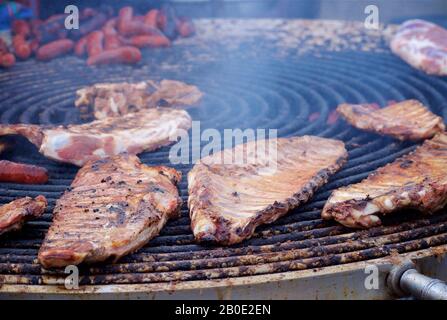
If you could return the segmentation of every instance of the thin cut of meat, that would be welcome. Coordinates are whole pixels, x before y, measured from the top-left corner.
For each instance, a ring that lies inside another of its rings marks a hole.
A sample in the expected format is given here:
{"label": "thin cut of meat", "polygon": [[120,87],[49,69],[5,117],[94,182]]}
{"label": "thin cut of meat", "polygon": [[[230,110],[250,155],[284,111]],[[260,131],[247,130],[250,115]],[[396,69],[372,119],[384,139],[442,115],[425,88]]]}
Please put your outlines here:
{"label": "thin cut of meat", "polygon": [[431,75],[443,76],[447,75],[447,30],[435,24],[422,20],[416,19],[407,21],[401,25],[392,39],[390,45],[393,52],[413,67],[421,70]]}
{"label": "thin cut of meat", "polygon": [[363,130],[377,133],[383,135],[388,135],[400,140],[414,140],[414,141],[431,138],[437,133],[445,131],[445,125],[442,118],[434,114],[420,102],[416,100],[408,100],[393,104],[381,109],[373,104],[342,104],[337,108],[337,112],[343,116],[345,120],[355,127]]}
{"label": "thin cut of meat", "polygon": [[151,109],[136,113],[131,113],[120,117],[108,118],[84,124],[52,127],[25,124],[5,125],[0,125],[0,135],[17,134],[24,136],[39,148],[39,152],[51,159],[74,164],[80,166],[91,160],[95,160],[119,154],[125,152],[136,154],[146,151],[151,151],[174,142],[178,135],[191,127],[191,118],[185,110],[164,109]]}
{"label": "thin cut of meat", "polygon": [[40,195],[35,198],[27,197],[17,199],[11,202],[0,207],[0,235],[7,232],[12,231],[20,230],[26,221],[40,217],[44,212],[47,206],[47,201],[45,197]]}
{"label": "thin cut of meat", "polygon": [[334,191],[327,202],[322,212],[322,218],[327,219],[334,219],[347,227],[358,228],[368,228],[381,225],[380,214],[385,215],[400,209],[412,208],[420,211],[425,214],[430,214],[442,208],[447,202],[447,133],[436,134],[433,139],[427,140],[413,152],[398,159],[392,163],[378,169],[367,178],[359,183],[340,188]]}
{"label": "thin cut of meat", "polygon": [[[292,209],[308,201],[317,189],[328,181],[329,176],[338,171],[348,157],[343,142],[335,140],[311,136],[298,137],[251,141],[203,158],[195,164],[188,176],[189,197],[188,202],[193,233],[198,241],[219,243],[225,245],[230,245],[251,237],[256,227],[262,224],[272,223]],[[222,161],[226,158],[240,161],[230,162]]]}
{"label": "thin cut of meat", "polygon": [[180,108],[198,105],[203,95],[203,94],[196,86],[187,84],[179,81],[169,80],[155,81],[149,80],[137,83],[102,83],[98,84],[78,90],[75,105],[81,108],[82,114],[93,113],[96,119],[101,119],[112,116],[119,116],[145,109],[160,107]]}
{"label": "thin cut of meat", "polygon": [[90,162],[80,169],[73,182],[69,191],[65,192],[55,205],[52,224],[46,236],[38,255],[39,262],[46,268],[66,266],[105,261],[116,261],[121,257],[140,248],[157,235],[168,220],[177,216],[182,202],[176,186],[181,178],[181,174],[172,168],[160,166],[151,167],[145,165],[134,155],[123,154],[113,157]]}

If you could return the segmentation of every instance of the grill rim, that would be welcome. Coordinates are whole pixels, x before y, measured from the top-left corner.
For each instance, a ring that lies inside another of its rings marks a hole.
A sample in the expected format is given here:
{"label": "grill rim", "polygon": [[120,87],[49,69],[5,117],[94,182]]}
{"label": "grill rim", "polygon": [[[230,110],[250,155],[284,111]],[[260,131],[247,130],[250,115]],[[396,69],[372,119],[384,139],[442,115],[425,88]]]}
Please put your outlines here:
{"label": "grill rim", "polygon": [[79,289],[71,290],[66,289],[61,285],[34,285],[12,284],[0,284],[0,297],[4,294],[26,294],[37,295],[42,294],[47,295],[70,296],[84,296],[88,295],[99,296],[106,293],[121,294],[135,293],[146,294],[168,293],[173,295],[177,293],[197,290],[212,289],[216,290],[228,288],[232,290],[249,286],[254,286],[267,284],[271,282],[278,283],[289,281],[305,281],[317,277],[330,276],[334,277],[338,274],[349,273],[361,270],[370,265],[375,265],[379,268],[389,269],[394,265],[408,259],[414,261],[435,256],[440,256],[444,258],[447,256],[447,244],[431,247],[426,249],[386,256],[381,258],[323,267],[315,269],[309,269],[251,276],[236,277],[208,280],[199,280],[172,282],[129,284],[83,285]]}

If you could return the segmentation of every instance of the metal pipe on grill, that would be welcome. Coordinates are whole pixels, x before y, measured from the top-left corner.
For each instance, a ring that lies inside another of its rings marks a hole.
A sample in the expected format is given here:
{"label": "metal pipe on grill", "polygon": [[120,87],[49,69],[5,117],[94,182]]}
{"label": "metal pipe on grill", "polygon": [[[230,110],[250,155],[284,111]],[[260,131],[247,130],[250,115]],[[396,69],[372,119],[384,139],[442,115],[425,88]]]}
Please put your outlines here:
{"label": "metal pipe on grill", "polygon": [[421,300],[447,300],[447,284],[439,279],[434,279],[424,275],[417,271],[414,262],[408,261],[393,268],[388,276],[387,283],[391,290],[396,294],[400,296],[406,296],[410,295]]}

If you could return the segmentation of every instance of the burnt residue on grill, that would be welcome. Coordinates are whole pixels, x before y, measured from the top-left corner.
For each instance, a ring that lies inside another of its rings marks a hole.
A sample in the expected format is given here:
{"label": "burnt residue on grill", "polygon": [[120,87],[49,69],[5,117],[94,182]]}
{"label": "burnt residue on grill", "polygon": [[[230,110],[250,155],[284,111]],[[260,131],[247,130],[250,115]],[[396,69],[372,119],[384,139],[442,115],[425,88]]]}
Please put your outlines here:
{"label": "burnt residue on grill", "polygon": [[[0,121],[4,123],[39,123],[47,125],[78,123],[83,121],[74,105],[75,91],[84,86],[100,82],[142,81],[149,77],[158,80],[165,78],[181,80],[198,86],[205,94],[201,107],[188,110],[194,120],[201,120],[201,129],[214,128],[220,131],[230,128],[256,128],[277,129],[278,136],[291,136],[309,134],[344,140],[350,157],[341,171],[334,175],[314,196],[312,200],[270,225],[260,227],[251,239],[230,247],[207,246],[195,243],[186,206],[187,190],[185,177],[178,185],[184,205],[178,219],[170,221],[157,237],[140,250],[121,259],[118,263],[81,266],[81,284],[131,284],[230,278],[318,268],[357,262],[427,249],[432,250],[447,243],[447,213],[443,212],[430,216],[423,216],[415,212],[402,212],[384,218],[382,226],[366,230],[352,230],[330,221],[322,221],[320,212],[331,191],[341,186],[360,181],[377,168],[414,149],[415,145],[359,131],[334,118],[333,110],[342,102],[358,103],[375,102],[385,106],[387,101],[417,98],[439,115],[447,117],[447,83],[445,79],[430,77],[417,73],[385,50],[370,52],[321,53],[320,57],[308,55],[276,60],[261,54],[257,58],[243,59],[242,54],[225,62],[199,56],[196,40],[190,39],[170,48],[144,54],[144,61],[135,67],[114,65],[97,68],[86,67],[83,61],[74,57],[66,57],[46,63],[27,62],[19,63],[12,69],[0,72]],[[45,195],[49,203],[46,213],[38,220],[27,223],[24,230],[0,237],[0,283],[63,285],[66,274],[61,270],[44,270],[37,262],[37,253],[51,220],[55,202],[70,185],[77,171],[76,167],[51,161],[40,155],[34,146],[20,137],[8,138],[8,143],[21,147],[13,148],[2,156],[10,160],[39,165],[48,169],[50,176],[49,184],[38,186],[0,183],[0,201],[4,203],[23,196]],[[174,166],[186,176],[192,164],[172,165],[169,160],[169,147],[139,156],[145,164]],[[105,208],[113,217],[113,223],[121,223],[121,205]],[[164,192],[156,186],[148,186],[152,191]],[[112,181],[104,181],[105,188]]]}

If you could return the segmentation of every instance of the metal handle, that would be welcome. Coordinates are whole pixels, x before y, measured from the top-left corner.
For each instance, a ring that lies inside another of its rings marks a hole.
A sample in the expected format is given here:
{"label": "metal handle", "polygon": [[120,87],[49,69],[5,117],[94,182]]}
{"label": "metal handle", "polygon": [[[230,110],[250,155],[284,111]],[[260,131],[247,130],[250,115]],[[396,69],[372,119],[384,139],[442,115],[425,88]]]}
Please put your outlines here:
{"label": "metal handle", "polygon": [[408,261],[400,265],[393,267],[387,279],[387,284],[394,293],[400,296],[406,296],[410,295],[418,299],[425,300],[447,300],[447,287],[446,283],[440,280],[431,278],[418,272],[414,263],[410,261]]}

